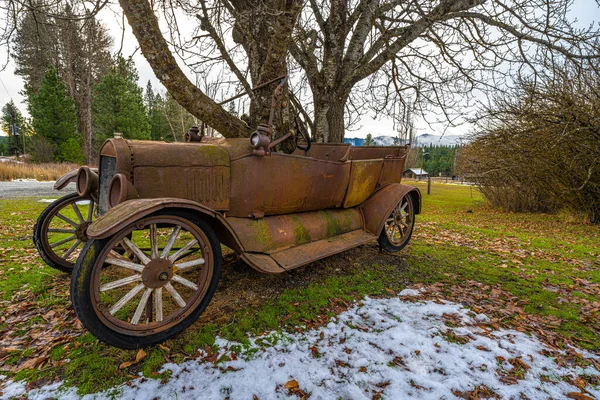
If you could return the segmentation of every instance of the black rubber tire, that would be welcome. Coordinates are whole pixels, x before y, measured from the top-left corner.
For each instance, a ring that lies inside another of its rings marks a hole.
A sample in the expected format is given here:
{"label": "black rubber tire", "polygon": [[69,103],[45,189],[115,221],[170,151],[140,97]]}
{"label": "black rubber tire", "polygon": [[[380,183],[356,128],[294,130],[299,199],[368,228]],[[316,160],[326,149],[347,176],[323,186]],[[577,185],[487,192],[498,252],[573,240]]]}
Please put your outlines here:
{"label": "black rubber tire", "polygon": [[110,345],[124,349],[137,349],[161,343],[173,337],[193,324],[204,311],[215,293],[222,269],[222,255],[219,241],[213,230],[207,222],[191,214],[177,210],[161,210],[152,216],[164,215],[179,216],[187,219],[203,231],[209,240],[214,257],[214,273],[205,296],[194,310],[178,324],[165,331],[146,336],[133,336],[114,331],[105,325],[96,313],[92,304],[90,284],[94,266],[96,262],[96,255],[101,253],[103,249],[110,241],[111,237],[99,240],[92,239],[88,241],[76,263],[71,279],[71,299],[76,315],[89,332],[101,341]]}
{"label": "black rubber tire", "polygon": [[378,238],[378,242],[381,248],[386,251],[392,253],[401,251],[409,242],[411,238],[414,229],[415,217],[415,212],[414,203],[411,194],[406,194],[401,201],[406,197],[410,205],[410,211],[412,214],[410,230],[404,241],[399,245],[395,245],[391,242],[387,236],[385,226],[382,230]]}
{"label": "black rubber tire", "polygon": [[56,200],[46,207],[42,213],[41,213],[36,222],[33,229],[33,240],[35,245],[38,250],[40,256],[46,264],[53,268],[69,274],[71,274],[75,265],[66,261],[64,263],[58,263],[49,256],[44,249],[42,243],[43,237],[43,233],[42,231],[45,219],[47,219],[56,207],[58,207],[63,204],[66,200],[70,200],[81,197],[77,193],[73,193]]}

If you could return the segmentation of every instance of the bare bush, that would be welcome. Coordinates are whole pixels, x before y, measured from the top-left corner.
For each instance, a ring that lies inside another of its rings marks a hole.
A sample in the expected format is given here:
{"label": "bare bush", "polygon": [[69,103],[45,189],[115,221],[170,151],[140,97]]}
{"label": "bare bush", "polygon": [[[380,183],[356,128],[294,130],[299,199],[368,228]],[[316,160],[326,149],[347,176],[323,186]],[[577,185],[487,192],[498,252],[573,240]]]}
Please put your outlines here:
{"label": "bare bush", "polygon": [[478,183],[484,196],[494,205],[513,211],[551,212],[565,209],[575,213],[584,213],[592,223],[600,223],[600,91],[600,75],[595,68],[584,70],[557,69],[553,77],[540,80],[521,80],[513,93],[495,99],[494,105],[485,111],[485,117],[479,121],[479,130],[472,144],[465,149],[461,157],[460,170]]}

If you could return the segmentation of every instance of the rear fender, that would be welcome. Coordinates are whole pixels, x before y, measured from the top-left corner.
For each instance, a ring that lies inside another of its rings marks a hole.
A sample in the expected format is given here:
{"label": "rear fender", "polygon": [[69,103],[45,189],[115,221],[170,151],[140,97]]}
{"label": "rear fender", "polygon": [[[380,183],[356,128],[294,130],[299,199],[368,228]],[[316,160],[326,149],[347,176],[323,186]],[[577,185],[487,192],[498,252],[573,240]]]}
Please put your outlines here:
{"label": "rear fender", "polygon": [[88,227],[86,232],[89,237],[96,239],[103,239],[117,233],[122,229],[134,222],[157,211],[165,209],[184,210],[193,214],[209,222],[220,241],[227,246],[238,252],[244,252],[243,247],[224,217],[215,211],[196,202],[190,200],[175,198],[156,198],[154,199],[138,199],[126,201],[118,205],[111,209],[95,221]]}
{"label": "rear fender", "polygon": [[415,187],[397,183],[388,185],[374,194],[359,206],[364,218],[364,229],[369,232],[379,236],[386,220],[394,208],[406,194],[411,196],[415,210],[415,214],[421,213],[421,195],[419,190]]}
{"label": "rear fender", "polygon": [[[57,190],[61,190],[71,183],[75,183],[76,179],[79,169],[75,169],[70,171],[62,176],[55,182],[54,189]],[[91,171],[97,174],[99,169],[95,168],[90,168]]]}

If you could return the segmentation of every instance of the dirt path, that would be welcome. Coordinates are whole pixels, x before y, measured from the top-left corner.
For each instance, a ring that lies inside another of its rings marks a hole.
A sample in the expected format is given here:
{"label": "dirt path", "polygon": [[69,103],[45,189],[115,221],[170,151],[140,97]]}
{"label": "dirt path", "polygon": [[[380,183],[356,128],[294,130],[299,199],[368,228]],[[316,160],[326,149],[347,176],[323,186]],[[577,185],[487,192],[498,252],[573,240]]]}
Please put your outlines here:
{"label": "dirt path", "polygon": [[61,191],[54,190],[54,182],[22,181],[18,181],[16,182],[0,182],[0,199],[15,198],[34,197],[58,198],[70,193],[75,192],[75,187],[73,183],[69,185]]}

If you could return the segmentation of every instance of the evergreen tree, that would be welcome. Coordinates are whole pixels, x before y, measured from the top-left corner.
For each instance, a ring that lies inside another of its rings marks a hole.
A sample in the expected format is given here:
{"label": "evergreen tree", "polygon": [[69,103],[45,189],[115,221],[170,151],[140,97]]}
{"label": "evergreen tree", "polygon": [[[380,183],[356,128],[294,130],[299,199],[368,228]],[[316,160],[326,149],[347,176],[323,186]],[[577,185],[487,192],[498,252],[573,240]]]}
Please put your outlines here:
{"label": "evergreen tree", "polygon": [[98,145],[117,132],[123,133],[125,138],[142,140],[151,138],[151,128],[146,111],[142,89],[137,84],[138,76],[132,61],[119,57],[102,80],[98,83],[94,89],[92,106],[93,104],[94,125]]}
{"label": "evergreen tree", "polygon": [[152,140],[160,141],[171,140],[169,122],[165,110],[165,101],[159,93],[154,92],[150,81],[148,81],[144,98],[150,125],[150,136]]}
{"label": "evergreen tree", "polygon": [[169,127],[170,135],[165,136],[167,141],[184,141],[184,136],[190,127],[198,124],[195,118],[176,101],[171,95],[167,93],[164,99],[164,113]]}
{"label": "evergreen tree", "polygon": [[86,158],[93,163],[97,156],[94,144],[95,138],[92,126],[92,89],[103,76],[111,65],[110,49],[112,42],[107,29],[90,14],[83,20],[77,16],[82,10],[71,1],[52,9],[52,13],[48,13],[48,5],[41,0],[32,0],[28,7],[24,8],[19,19],[13,42],[16,67],[15,73],[23,77],[25,84],[24,94],[28,102],[38,91],[49,64],[56,68],[58,75],[64,83],[68,94],[75,102],[78,119],[78,129]]}
{"label": "evergreen tree", "polygon": [[11,100],[2,107],[0,124],[2,131],[6,134],[8,139],[6,142],[4,153],[15,154],[12,122],[12,112],[14,112],[15,123],[17,127],[19,136],[19,153],[23,152],[23,142],[26,138],[26,134],[29,130],[29,127],[25,119],[20,111],[15,105],[13,100]]}
{"label": "evergreen tree", "polygon": [[2,131],[8,136],[12,135],[12,123],[11,110],[14,110],[16,124],[19,129],[19,133],[24,132],[26,124],[23,116],[19,109],[15,105],[13,100],[11,100],[2,107],[1,114],[1,120],[0,122]]}
{"label": "evergreen tree", "polygon": [[32,118],[32,125],[36,135],[43,137],[51,143],[54,154],[54,159],[61,161],[75,161],[60,151],[60,145],[72,138],[76,139],[77,135],[77,117],[74,100],[67,95],[66,89],[64,84],[58,76],[55,68],[50,66],[42,80],[38,92],[30,97],[29,106],[29,112]]}
{"label": "evergreen tree", "polygon": [[366,146],[376,146],[376,143],[372,136],[372,134],[368,133],[370,134],[367,134],[366,138],[363,145]]}
{"label": "evergreen tree", "polygon": [[421,152],[414,167],[419,168],[421,161],[421,156],[423,159],[423,169],[432,176],[440,176],[440,172],[442,176],[450,176],[454,175],[454,161],[458,146],[436,146],[430,145]]}

